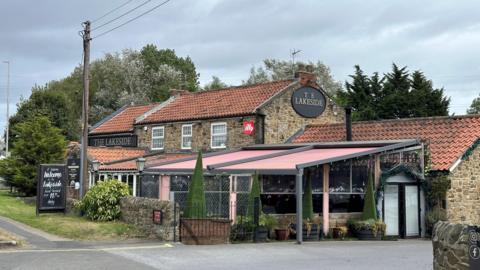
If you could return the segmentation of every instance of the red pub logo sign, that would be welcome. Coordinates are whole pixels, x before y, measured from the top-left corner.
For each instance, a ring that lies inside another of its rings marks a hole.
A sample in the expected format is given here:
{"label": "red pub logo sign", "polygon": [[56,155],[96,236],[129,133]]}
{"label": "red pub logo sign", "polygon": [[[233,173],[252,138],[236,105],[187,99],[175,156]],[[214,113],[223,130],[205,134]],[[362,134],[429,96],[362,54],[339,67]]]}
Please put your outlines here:
{"label": "red pub logo sign", "polygon": [[243,124],[243,133],[247,135],[249,135],[253,134],[254,130],[254,122],[253,120],[251,121],[244,121]]}

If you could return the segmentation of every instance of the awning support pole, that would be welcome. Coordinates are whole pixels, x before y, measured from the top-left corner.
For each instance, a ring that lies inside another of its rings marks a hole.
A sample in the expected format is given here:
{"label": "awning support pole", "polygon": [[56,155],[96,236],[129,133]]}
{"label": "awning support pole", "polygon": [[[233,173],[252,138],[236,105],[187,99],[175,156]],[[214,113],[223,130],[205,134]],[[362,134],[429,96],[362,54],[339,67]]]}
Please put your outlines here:
{"label": "awning support pole", "polygon": [[302,244],[303,240],[303,205],[302,207],[303,199],[303,169],[299,169],[299,170],[296,176],[296,228],[297,234],[296,232],[297,242],[298,244]]}
{"label": "awning support pole", "polygon": [[329,217],[329,174],[330,168],[329,164],[324,164],[323,167],[323,214],[322,212],[323,218],[323,233],[325,236],[328,235],[329,231],[329,222],[330,224]]}

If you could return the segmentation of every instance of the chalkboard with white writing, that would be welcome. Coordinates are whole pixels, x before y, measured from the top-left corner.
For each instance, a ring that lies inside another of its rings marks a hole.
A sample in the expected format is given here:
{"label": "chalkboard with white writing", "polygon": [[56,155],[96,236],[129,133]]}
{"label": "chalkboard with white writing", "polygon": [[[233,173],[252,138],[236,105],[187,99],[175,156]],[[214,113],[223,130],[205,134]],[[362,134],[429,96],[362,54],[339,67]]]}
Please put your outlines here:
{"label": "chalkboard with white writing", "polygon": [[64,211],[66,204],[66,192],[67,172],[66,165],[60,164],[41,164],[39,170],[38,174],[37,193],[37,214],[40,212],[49,212]]}

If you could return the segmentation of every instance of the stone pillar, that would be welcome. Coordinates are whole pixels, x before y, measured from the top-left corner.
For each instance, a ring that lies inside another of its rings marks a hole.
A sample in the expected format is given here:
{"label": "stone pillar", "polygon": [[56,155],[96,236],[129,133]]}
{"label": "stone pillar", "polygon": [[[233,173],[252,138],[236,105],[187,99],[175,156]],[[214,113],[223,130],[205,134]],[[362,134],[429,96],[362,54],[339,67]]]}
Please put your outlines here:
{"label": "stone pillar", "polygon": [[160,183],[160,200],[169,200],[170,192],[170,176],[168,175],[161,175],[160,178],[161,178]]}
{"label": "stone pillar", "polygon": [[324,164],[323,167],[323,214],[322,212],[323,220],[323,232],[326,236],[329,232],[329,221],[330,223],[329,216],[329,172],[330,168],[329,164]]}

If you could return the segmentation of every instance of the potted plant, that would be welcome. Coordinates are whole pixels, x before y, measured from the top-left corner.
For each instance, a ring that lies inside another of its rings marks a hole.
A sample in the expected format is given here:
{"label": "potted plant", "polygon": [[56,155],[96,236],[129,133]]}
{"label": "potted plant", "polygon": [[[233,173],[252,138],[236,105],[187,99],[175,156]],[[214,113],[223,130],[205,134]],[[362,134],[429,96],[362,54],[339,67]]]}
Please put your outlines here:
{"label": "potted plant", "polygon": [[316,217],[312,219],[307,219],[303,220],[303,228],[302,233],[304,242],[305,241],[318,241],[320,237],[320,230],[322,222],[320,217],[316,216],[318,217]]}
{"label": "potted plant", "polygon": [[320,227],[321,221],[320,217],[314,217],[313,207],[312,190],[311,179],[310,175],[307,175],[306,180],[306,184],[303,199],[303,204],[302,213],[304,218],[303,222],[302,235],[304,241],[318,241],[320,233]]}
{"label": "potted plant", "polygon": [[288,240],[289,238],[291,227],[292,221],[290,220],[292,219],[287,216],[282,216],[278,221],[278,225],[276,229],[275,228],[276,240],[282,241],[283,240]]}
{"label": "potted plant", "polygon": [[265,226],[268,232],[268,238],[271,239],[274,230],[278,225],[278,221],[273,215],[267,214],[262,214],[260,217],[260,225]]}
{"label": "potted plant", "polygon": [[358,220],[349,221],[349,225],[351,226],[359,240],[380,240],[384,234],[386,230],[386,224],[377,218],[377,214],[375,202],[374,187],[373,175],[370,172],[367,184],[367,188],[365,196],[364,209],[363,208],[362,218]]}
{"label": "potted plant", "polygon": [[345,226],[337,226],[332,229],[333,238],[335,239],[339,239],[344,240],[348,233],[348,228]]}

